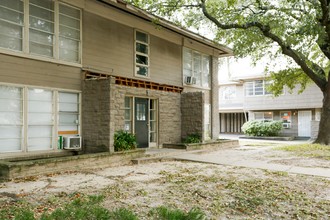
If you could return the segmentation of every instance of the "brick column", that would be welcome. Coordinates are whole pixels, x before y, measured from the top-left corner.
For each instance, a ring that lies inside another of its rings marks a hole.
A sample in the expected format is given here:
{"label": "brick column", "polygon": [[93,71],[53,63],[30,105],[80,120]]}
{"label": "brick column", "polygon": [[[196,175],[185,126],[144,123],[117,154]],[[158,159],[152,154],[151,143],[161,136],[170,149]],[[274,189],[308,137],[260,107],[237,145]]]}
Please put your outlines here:
{"label": "brick column", "polygon": [[103,152],[110,151],[110,117],[110,80],[86,80],[83,82],[82,103],[82,128],[83,148],[85,153],[90,153]]}
{"label": "brick column", "polygon": [[204,93],[202,92],[189,92],[187,93],[182,93],[181,96],[181,115],[182,125],[181,123],[182,137],[183,139],[192,134],[198,134],[203,140],[204,131],[203,133],[203,128],[204,100]]}

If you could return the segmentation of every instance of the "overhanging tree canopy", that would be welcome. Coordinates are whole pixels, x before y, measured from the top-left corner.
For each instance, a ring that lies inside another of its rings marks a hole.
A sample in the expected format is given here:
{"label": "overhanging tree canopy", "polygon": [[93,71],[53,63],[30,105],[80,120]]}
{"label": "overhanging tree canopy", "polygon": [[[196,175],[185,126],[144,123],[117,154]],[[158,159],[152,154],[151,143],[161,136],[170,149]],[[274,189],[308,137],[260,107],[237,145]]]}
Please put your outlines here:
{"label": "overhanging tree canopy", "polygon": [[241,56],[252,55],[256,61],[266,55],[273,59],[285,56],[289,61],[286,69],[270,74],[275,82],[271,88],[275,95],[279,95],[285,85],[292,89],[298,83],[304,88],[308,82],[313,82],[319,87],[323,94],[323,106],[318,137],[316,142],[330,145],[330,95],[329,74],[330,44],[330,1],[326,0],[128,0],[134,5],[183,25],[197,28],[208,24],[216,34],[215,41],[225,40],[226,44],[232,45],[236,55]]}

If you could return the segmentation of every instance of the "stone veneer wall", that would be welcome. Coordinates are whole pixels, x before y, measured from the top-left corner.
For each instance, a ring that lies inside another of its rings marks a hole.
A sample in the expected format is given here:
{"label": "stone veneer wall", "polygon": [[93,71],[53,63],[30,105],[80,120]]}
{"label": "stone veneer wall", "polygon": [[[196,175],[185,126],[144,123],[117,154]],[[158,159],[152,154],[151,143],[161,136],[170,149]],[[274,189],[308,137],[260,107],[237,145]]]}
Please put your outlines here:
{"label": "stone veneer wall", "polygon": [[88,80],[83,82],[82,97],[82,129],[83,147],[83,151],[86,153],[102,152],[109,151],[110,145],[110,84],[110,80]]}
{"label": "stone veneer wall", "polygon": [[113,139],[115,132],[124,128],[124,116],[125,112],[124,107],[125,96],[148,98],[158,100],[158,145],[162,146],[163,143],[177,143],[181,141],[181,119],[180,98],[181,94],[177,93],[153,90],[149,90],[141,88],[130,87],[117,85],[114,83],[114,79],[104,79],[100,80],[88,80],[83,82],[82,107],[82,132],[84,151],[86,153],[107,151],[114,152]]}
{"label": "stone veneer wall", "polygon": [[204,134],[203,129],[204,123],[203,125],[204,105],[204,101],[205,97],[203,92],[190,92],[188,93],[182,93],[181,96],[181,103],[182,123],[182,127],[181,125],[182,133],[182,137],[183,139],[187,137],[188,135],[193,134],[199,134],[202,138],[204,140],[203,136]]}

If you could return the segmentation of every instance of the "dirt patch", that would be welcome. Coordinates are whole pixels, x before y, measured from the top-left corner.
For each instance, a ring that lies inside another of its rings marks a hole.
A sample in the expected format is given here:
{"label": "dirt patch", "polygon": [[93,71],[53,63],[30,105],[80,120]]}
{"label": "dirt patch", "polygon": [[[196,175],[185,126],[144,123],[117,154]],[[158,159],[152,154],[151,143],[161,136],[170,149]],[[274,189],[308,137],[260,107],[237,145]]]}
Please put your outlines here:
{"label": "dirt patch", "polygon": [[65,204],[82,195],[103,195],[105,199],[102,205],[110,210],[122,207],[131,209],[142,219],[148,219],[148,213],[151,209],[162,205],[181,209],[187,211],[194,207],[198,207],[205,212],[210,219],[276,219],[281,218],[288,219],[299,218],[304,219],[308,218],[325,219],[330,215],[330,179],[291,174],[283,172],[271,172],[258,169],[242,168],[230,166],[204,164],[188,162],[164,162],[140,165],[115,167],[99,170],[92,170],[87,173],[76,172],[41,176],[35,179],[6,182],[0,185],[0,209],[9,208],[23,203],[28,203],[37,210],[41,206],[49,210],[53,210],[59,207],[63,207]]}

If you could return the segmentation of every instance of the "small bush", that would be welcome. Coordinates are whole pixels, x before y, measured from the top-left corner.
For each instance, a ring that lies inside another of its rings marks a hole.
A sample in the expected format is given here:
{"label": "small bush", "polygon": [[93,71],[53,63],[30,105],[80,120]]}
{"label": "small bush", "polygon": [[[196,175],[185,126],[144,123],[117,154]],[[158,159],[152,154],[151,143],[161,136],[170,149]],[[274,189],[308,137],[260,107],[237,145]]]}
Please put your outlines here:
{"label": "small bush", "polygon": [[122,131],[117,131],[114,136],[114,147],[115,151],[125,151],[135,149],[137,145],[136,139],[135,135],[121,130]]}
{"label": "small bush", "polygon": [[280,121],[263,121],[254,120],[246,122],[242,127],[242,131],[245,132],[243,133],[249,136],[278,136],[280,132],[282,129],[282,122]]}
{"label": "small bush", "polygon": [[200,135],[196,134],[191,134],[187,136],[183,141],[183,143],[199,143],[201,142],[201,138]]}

